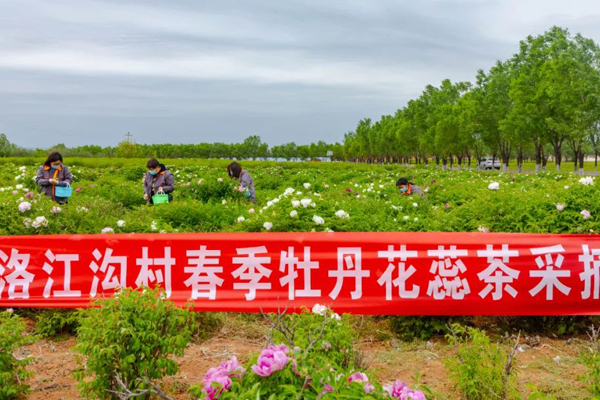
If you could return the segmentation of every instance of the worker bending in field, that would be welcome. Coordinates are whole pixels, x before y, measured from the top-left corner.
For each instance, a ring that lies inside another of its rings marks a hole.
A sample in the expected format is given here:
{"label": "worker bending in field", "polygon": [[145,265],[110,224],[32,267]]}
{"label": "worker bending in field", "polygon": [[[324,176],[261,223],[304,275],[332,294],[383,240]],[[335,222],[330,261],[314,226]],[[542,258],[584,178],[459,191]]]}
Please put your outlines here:
{"label": "worker bending in field", "polygon": [[238,179],[240,183],[240,187],[239,188],[240,192],[244,193],[245,197],[252,201],[252,202],[256,202],[255,188],[252,176],[248,172],[242,168],[240,164],[236,162],[232,162],[227,168],[228,175],[230,179]]}
{"label": "worker bending in field", "polygon": [[410,182],[405,178],[401,178],[397,181],[396,185],[402,195],[413,196],[411,195],[416,194],[420,196],[420,197],[424,197],[424,194],[421,188]]}
{"label": "worker bending in field", "polygon": [[147,173],[144,178],[144,200],[148,201],[149,204],[154,204],[153,196],[160,194],[164,194],[168,195],[168,202],[171,202],[173,198],[172,194],[175,185],[173,176],[170,171],[167,170],[164,164],[159,163],[156,159],[152,158],[147,163]]}

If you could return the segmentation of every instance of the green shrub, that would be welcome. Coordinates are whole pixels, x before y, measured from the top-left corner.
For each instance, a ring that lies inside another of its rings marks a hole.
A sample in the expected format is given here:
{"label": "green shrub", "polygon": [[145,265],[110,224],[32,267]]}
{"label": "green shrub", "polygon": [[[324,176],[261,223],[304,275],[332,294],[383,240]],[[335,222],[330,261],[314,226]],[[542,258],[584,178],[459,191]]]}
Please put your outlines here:
{"label": "green shrub", "polygon": [[425,316],[392,316],[390,323],[392,332],[396,334],[400,338],[405,341],[422,340],[427,340],[433,336],[447,333],[447,325],[462,319],[459,317]]}
{"label": "green shrub", "polygon": [[188,310],[175,307],[172,302],[163,299],[163,292],[159,289],[128,289],[110,298],[100,300],[94,304],[96,307],[85,310],[80,319],[76,349],[81,354],[78,358],[79,367],[74,375],[79,382],[82,397],[99,398],[111,398],[110,390],[115,391],[119,389],[116,379],[117,375],[126,385],[129,390],[148,389],[148,384],[143,380],[152,381],[177,372],[178,366],[172,355],[181,356],[191,337],[191,314]]}
{"label": "green shrub", "polygon": [[193,316],[193,324],[192,328],[194,337],[201,340],[206,340],[216,333],[222,328],[225,323],[225,319],[224,314],[220,313],[212,312],[195,312],[191,315]]}
{"label": "green shrub", "polygon": [[26,366],[31,362],[31,358],[18,359],[14,355],[14,351],[23,346],[31,343],[35,341],[35,337],[24,335],[26,325],[24,320],[10,310],[4,311],[0,311],[0,399],[12,399],[28,393],[29,386],[24,381],[33,373],[26,371]]}
{"label": "green shrub", "polygon": [[445,366],[460,393],[463,400],[514,399],[519,398],[516,388],[514,369],[512,364],[514,353],[510,357],[506,348],[498,343],[491,343],[485,332],[475,328],[467,327],[457,324],[452,324],[451,333],[445,335],[450,343],[456,347],[456,355],[444,361]]}
{"label": "green shrub", "polygon": [[43,337],[47,338],[56,336],[63,333],[74,334],[79,326],[79,311],[75,310],[61,309],[49,309],[41,311],[37,316],[36,327],[36,332]]}

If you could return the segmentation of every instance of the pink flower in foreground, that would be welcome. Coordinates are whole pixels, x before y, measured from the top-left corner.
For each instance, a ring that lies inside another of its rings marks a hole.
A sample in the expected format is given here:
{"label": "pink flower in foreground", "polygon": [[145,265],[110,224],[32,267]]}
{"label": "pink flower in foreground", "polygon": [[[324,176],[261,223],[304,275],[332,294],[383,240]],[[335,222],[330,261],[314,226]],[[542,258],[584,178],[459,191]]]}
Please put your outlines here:
{"label": "pink flower in foreground", "polygon": [[224,391],[228,390],[232,383],[231,377],[242,378],[245,372],[245,370],[239,363],[236,357],[234,355],[230,360],[222,363],[216,368],[212,368],[208,370],[204,378],[204,385],[203,392],[207,394],[207,399],[215,400],[219,398]]}
{"label": "pink flower in foreground", "polygon": [[384,385],[384,390],[393,398],[404,400],[426,400],[425,395],[420,391],[416,390],[412,390],[403,382],[396,380],[394,384]]}
{"label": "pink flower in foreground", "polygon": [[282,370],[287,364],[289,360],[287,354],[289,350],[286,346],[282,345],[270,346],[264,349],[259,356],[256,365],[252,365],[253,372],[260,376],[267,377],[273,374],[274,372]]}
{"label": "pink flower in foreground", "polygon": [[348,378],[348,382],[368,382],[369,380],[366,374],[359,372],[357,372],[353,374]]}

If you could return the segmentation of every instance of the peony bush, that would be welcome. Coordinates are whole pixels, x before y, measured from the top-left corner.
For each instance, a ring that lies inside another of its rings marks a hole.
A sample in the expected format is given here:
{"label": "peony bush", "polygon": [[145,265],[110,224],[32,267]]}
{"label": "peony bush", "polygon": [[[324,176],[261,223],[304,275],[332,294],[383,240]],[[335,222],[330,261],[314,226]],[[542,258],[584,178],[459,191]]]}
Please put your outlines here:
{"label": "peony bush", "polygon": [[410,387],[398,380],[382,385],[374,374],[370,374],[357,361],[355,348],[356,334],[346,318],[336,314],[325,306],[316,304],[310,313],[307,309],[301,314],[266,316],[271,323],[270,337],[276,344],[268,345],[254,358],[244,365],[240,364],[235,356],[216,367],[211,368],[205,373],[203,385],[190,388],[193,395],[203,399],[233,399],[258,398],[281,399],[297,398],[308,399],[337,399],[344,398],[367,399],[389,399],[422,400],[426,399],[423,391]]}

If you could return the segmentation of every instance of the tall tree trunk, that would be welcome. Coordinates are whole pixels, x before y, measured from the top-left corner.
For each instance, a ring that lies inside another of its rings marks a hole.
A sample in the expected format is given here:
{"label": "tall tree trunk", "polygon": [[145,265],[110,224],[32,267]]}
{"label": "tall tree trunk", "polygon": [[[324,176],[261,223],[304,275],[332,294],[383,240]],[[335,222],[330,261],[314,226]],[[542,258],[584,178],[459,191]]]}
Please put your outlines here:
{"label": "tall tree trunk", "polygon": [[521,144],[518,149],[517,158],[518,168],[518,172],[521,173],[523,172],[523,147]]}
{"label": "tall tree trunk", "polygon": [[542,170],[546,170],[547,163],[548,161],[548,157],[545,152],[545,151],[542,146]]}
{"label": "tall tree trunk", "polygon": [[560,171],[561,167],[562,159],[562,141],[556,141],[556,142],[552,144],[554,149],[555,162],[557,171]]}
{"label": "tall tree trunk", "polygon": [[582,148],[582,144],[580,142],[579,149],[579,171],[582,176],[584,173],[584,153]]}
{"label": "tall tree trunk", "polygon": [[543,153],[542,145],[539,143],[535,143],[535,151],[536,155],[535,164],[536,162],[535,172],[538,173],[540,172],[542,164],[542,151]]}

